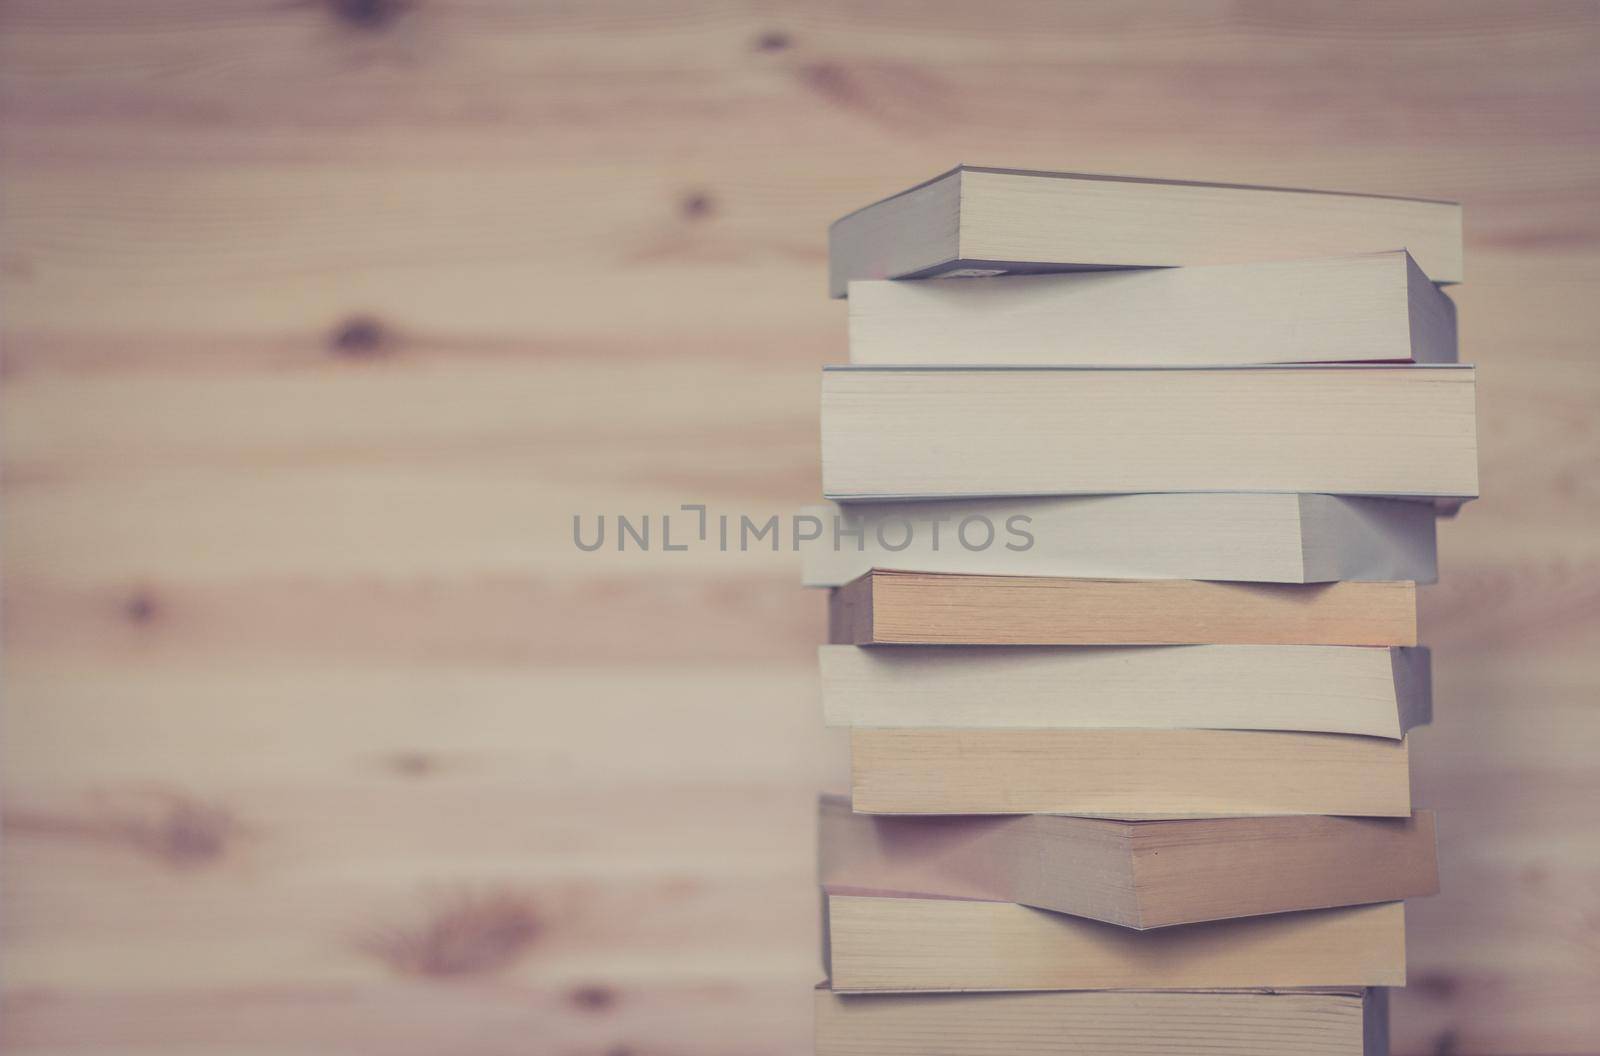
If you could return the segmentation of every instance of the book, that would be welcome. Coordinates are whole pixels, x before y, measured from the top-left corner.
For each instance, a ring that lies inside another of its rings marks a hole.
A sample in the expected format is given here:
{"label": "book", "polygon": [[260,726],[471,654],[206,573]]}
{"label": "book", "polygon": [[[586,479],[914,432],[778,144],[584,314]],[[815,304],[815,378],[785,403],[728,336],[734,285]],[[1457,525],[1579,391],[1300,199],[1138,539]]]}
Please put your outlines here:
{"label": "book", "polygon": [[1175,365],[1373,362],[1455,362],[1458,355],[1454,303],[1427,279],[1405,250],[1295,261],[976,278],[958,282],[856,281],[849,288],[849,362],[874,365]]}
{"label": "book", "polygon": [[1399,817],[1411,814],[1408,741],[1338,734],[1265,731],[1140,729],[856,729],[850,731],[852,803],[857,812],[897,814],[981,814],[1048,813],[1129,816],[1190,816],[1322,814]]}
{"label": "book", "polygon": [[1463,277],[1461,207],[1456,203],[1407,198],[1241,185],[961,166],[928,181],[835,220],[829,231],[830,295],[843,298],[850,281],[1150,266],[1189,266],[1407,250],[1434,283],[1458,283]]}
{"label": "book", "polygon": [[1431,684],[1427,649],[1326,646],[1205,645],[1110,647],[831,645],[818,648],[823,716],[828,726],[1022,729],[1117,728],[1274,730],[1351,734],[1396,739],[1431,719]]}
{"label": "book", "polygon": [[824,892],[824,962],[834,992],[873,992],[1242,987],[1397,986],[1405,983],[1404,904],[1397,902],[1242,918],[1140,932],[1097,921],[998,901],[861,896]]}
{"label": "book", "polygon": [[838,993],[823,985],[815,995],[815,1051],[818,1056],[1168,1056],[1178,1052],[1262,1056],[1388,1056],[1388,992],[1382,988],[1319,988],[1235,990],[1080,990],[983,993],[864,994]]}
{"label": "book", "polygon": [[1311,816],[1134,821],[1037,814],[1006,816],[886,816],[853,813],[845,796],[821,796],[818,811],[819,882],[836,893],[958,898],[1012,902],[1143,930],[1222,919],[1406,899],[1434,894],[1439,890],[1433,813],[1424,811],[1398,818]]}
{"label": "book", "polygon": [[977,574],[1134,579],[1186,579],[1302,583],[1346,580],[1437,581],[1436,520],[1434,507],[1417,501],[1310,494],[1252,493],[1179,493],[867,503],[807,507],[802,513],[814,519],[815,538],[800,542],[806,586],[839,586],[873,569]]}
{"label": "book", "polygon": [[1468,365],[1369,365],[1117,368],[925,368],[837,366],[824,368],[821,405],[823,491],[831,499],[943,498],[1193,491],[1295,492],[1412,497],[1471,498],[1478,492],[1474,369]]}
{"label": "book", "polygon": [[1170,645],[1189,644],[1411,646],[1417,644],[1416,584],[1405,582],[1355,582],[1302,585],[1171,580],[1115,580],[937,574],[873,571],[829,593],[829,644],[1032,645]]}

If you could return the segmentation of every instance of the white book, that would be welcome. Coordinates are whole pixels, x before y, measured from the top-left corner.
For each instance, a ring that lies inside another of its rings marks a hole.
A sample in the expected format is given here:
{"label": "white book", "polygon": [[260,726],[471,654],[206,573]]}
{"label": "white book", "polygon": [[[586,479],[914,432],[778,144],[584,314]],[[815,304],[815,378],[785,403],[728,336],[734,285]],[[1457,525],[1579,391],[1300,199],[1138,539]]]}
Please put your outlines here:
{"label": "white book", "polygon": [[824,369],[821,401],[822,475],[824,496],[835,500],[1217,491],[1302,492],[1400,497],[1471,498],[1478,492],[1475,374],[1470,365],[1392,365],[1106,368],[975,368],[833,367]]}
{"label": "white book", "polygon": [[963,166],[836,220],[829,230],[830,294],[842,298],[852,280],[1159,266],[1182,266],[1309,258],[1407,249],[1432,282],[1450,283],[1462,281],[1462,209],[1457,203],[1376,195],[969,166]]}
{"label": "white book", "polygon": [[1457,353],[1454,303],[1431,283],[1405,251],[1310,260],[1011,276],[947,282],[855,281],[849,289],[849,358],[856,365],[1184,365],[1376,361],[1455,362]]}
{"label": "white book", "polygon": [[1182,579],[1296,583],[1344,581],[1437,581],[1436,520],[1432,504],[1405,500],[1276,493],[1159,493],[1035,498],[833,504],[806,508],[818,537],[801,542],[804,584],[816,587],[840,587],[873,569],[916,572],[1127,579]]}
{"label": "white book", "polygon": [[1430,656],[1425,648],[1222,645],[1115,647],[876,646],[826,645],[819,647],[822,706],[826,725],[852,727],[1056,729],[1124,728],[1274,730],[1349,734],[1396,739],[1431,718]]}

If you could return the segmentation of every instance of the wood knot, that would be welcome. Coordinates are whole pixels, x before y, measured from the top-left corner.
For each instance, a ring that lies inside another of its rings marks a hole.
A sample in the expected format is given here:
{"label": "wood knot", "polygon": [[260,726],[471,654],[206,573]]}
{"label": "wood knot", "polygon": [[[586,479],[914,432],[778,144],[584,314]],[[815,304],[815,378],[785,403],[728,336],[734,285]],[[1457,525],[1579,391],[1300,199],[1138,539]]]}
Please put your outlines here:
{"label": "wood knot", "polygon": [[451,977],[492,973],[504,969],[524,954],[535,941],[543,926],[532,900],[508,891],[456,895],[438,904],[417,924],[380,930],[360,940],[359,947],[400,974],[424,977]]}
{"label": "wood knot", "polygon": [[234,820],[228,811],[193,800],[175,797],[170,801],[166,812],[155,824],[131,829],[135,842],[167,862],[180,867],[195,867],[222,858],[234,829]]}
{"label": "wood knot", "polygon": [[607,986],[595,984],[587,984],[574,988],[568,995],[570,1001],[574,1006],[587,1011],[603,1011],[613,1006],[617,999],[616,991]]}
{"label": "wood knot", "polygon": [[326,0],[332,12],[343,24],[362,30],[381,31],[394,23],[411,5],[411,0]]}
{"label": "wood knot", "polygon": [[861,90],[846,68],[834,63],[820,62],[803,66],[798,72],[801,81],[815,93],[832,102],[847,106],[855,106],[861,103]]}
{"label": "wood knot", "polygon": [[154,619],[158,611],[155,599],[149,592],[142,590],[136,590],[123,604],[123,613],[129,621],[140,624],[149,622]]}
{"label": "wood knot", "polygon": [[1408,987],[1413,991],[1428,999],[1435,1000],[1446,1000],[1455,996],[1460,988],[1460,982],[1456,977],[1447,973],[1434,971],[1414,974],[1408,982]]}
{"label": "wood knot", "polygon": [[793,40],[789,33],[779,29],[771,29],[761,33],[755,38],[754,45],[755,50],[763,52],[776,52],[785,50],[792,46]]}
{"label": "wood knot", "polygon": [[404,751],[395,753],[386,760],[389,767],[398,775],[408,778],[420,779],[433,775],[439,768],[439,759],[425,752],[419,751]]}
{"label": "wood knot", "polygon": [[26,833],[33,836],[74,839],[127,848],[167,866],[182,869],[200,868],[222,860],[243,831],[227,809],[176,792],[156,789],[97,795],[87,809],[67,812],[8,810],[4,822],[11,834]]}
{"label": "wood knot", "polygon": [[330,349],[337,355],[355,359],[370,358],[386,354],[391,348],[391,336],[380,321],[370,316],[354,316],[347,320],[336,329],[330,339]]}
{"label": "wood knot", "polygon": [[707,218],[714,214],[716,206],[713,198],[708,192],[701,190],[694,190],[686,193],[680,199],[679,208],[682,215],[687,219],[693,221],[699,221]]}

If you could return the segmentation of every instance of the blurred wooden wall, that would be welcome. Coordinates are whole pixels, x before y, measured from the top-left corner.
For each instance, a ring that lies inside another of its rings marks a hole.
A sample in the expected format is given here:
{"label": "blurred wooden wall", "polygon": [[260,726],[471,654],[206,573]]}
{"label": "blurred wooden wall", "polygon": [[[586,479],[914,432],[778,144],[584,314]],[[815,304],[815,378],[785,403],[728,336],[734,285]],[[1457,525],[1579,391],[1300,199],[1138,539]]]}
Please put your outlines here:
{"label": "blurred wooden wall", "polygon": [[1442,530],[1444,582],[1427,593],[1424,632],[1436,649],[1437,726],[1418,736],[1419,801],[1440,808],[1445,894],[1412,908],[1412,986],[1397,1002],[1394,1037],[1404,1053],[1579,1053],[1600,1045],[1600,485],[1600,7],[1593,3],[780,3],[463,0],[9,0],[0,1],[4,323],[4,1051],[19,1054],[776,1054],[808,1051],[810,986],[817,980],[810,795],[831,769],[811,684],[821,599],[800,592],[790,554],[577,553],[572,514],[662,512],[686,501],[765,516],[817,495],[816,368],[843,356],[844,306],[824,299],[825,224],[959,161],[1449,197],[1466,202],[1469,281],[1457,289],[1466,358],[1480,363],[1484,496]]}

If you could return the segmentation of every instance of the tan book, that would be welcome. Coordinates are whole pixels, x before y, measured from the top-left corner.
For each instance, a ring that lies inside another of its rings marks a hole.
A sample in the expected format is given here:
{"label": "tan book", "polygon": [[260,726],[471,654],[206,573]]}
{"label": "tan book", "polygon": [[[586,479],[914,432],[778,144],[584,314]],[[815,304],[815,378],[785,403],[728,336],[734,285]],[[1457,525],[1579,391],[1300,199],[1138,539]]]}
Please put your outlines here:
{"label": "tan book", "polygon": [[829,232],[830,294],[842,298],[852,280],[906,278],[1150,266],[1187,266],[1331,256],[1407,249],[1432,281],[1451,284],[1463,278],[1461,207],[1451,202],[1267,187],[964,166],[834,221]]}
{"label": "tan book", "polygon": [[1145,494],[856,503],[807,507],[802,514],[816,519],[800,542],[806,586],[839,586],[873,569],[968,574],[1140,579],[1182,579],[1296,583],[1387,580],[1437,581],[1435,510],[1431,504],[1407,500],[1309,494],[1253,493],[1155,493]]}
{"label": "tan book", "polygon": [[1126,816],[1187,816],[1320,814],[1399,817],[1411,814],[1407,741],[1336,734],[1219,730],[1119,729],[1024,730],[851,729],[851,790],[854,809],[871,814],[984,814],[1051,813]]}
{"label": "tan book", "polygon": [[1290,645],[1411,646],[1417,644],[1416,584],[1405,582],[1352,582],[1309,585],[1166,580],[1109,580],[1042,577],[956,575],[874,571],[832,591],[829,606],[829,643],[845,645],[898,644],[949,645]]}
{"label": "tan book", "polygon": [[822,796],[819,802],[819,882],[835,893],[957,898],[1013,902],[1142,930],[1230,918],[1407,899],[1438,893],[1434,814],[1423,810],[1403,819],[1318,816],[1201,819],[1178,821],[1124,821],[1054,815],[902,817],[852,813],[846,797]]}
{"label": "tan book", "polygon": [[844,994],[823,986],[815,992],[815,1051],[818,1056],[1172,1056],[1176,1053],[1209,1053],[1233,1056],[1388,1056],[1387,991],[1381,988],[1250,990],[1088,990],[953,994]]}
{"label": "tan book", "polygon": [[1399,902],[1235,919],[1144,932],[1006,902],[824,894],[825,966],[834,991],[880,992],[1243,987],[1397,986],[1405,983],[1404,910]]}
{"label": "tan book", "polygon": [[1184,646],[867,646],[829,645],[818,648],[823,717],[829,726],[1022,729],[1125,728],[1278,730],[1353,734],[1397,739],[1432,717],[1428,651],[1424,649],[1327,646],[1190,645]]}
{"label": "tan book", "polygon": [[849,288],[849,362],[873,365],[1175,365],[1367,362],[1454,362],[1458,356],[1453,302],[1430,282],[1405,251],[1295,261],[979,278],[952,282],[858,281]]}
{"label": "tan book", "polygon": [[1199,367],[826,367],[823,372],[821,406],[822,472],[824,496],[837,500],[988,497],[1161,492],[1275,492],[1461,499],[1477,496],[1478,484],[1474,369],[1468,365],[1366,365]]}

